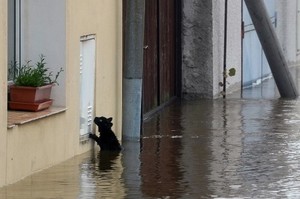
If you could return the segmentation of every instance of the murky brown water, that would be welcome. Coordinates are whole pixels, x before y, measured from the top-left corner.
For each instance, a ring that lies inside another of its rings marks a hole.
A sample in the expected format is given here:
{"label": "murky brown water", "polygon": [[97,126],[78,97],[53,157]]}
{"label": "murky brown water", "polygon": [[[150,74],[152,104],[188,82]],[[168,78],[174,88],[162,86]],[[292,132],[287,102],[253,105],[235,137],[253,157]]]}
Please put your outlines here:
{"label": "murky brown water", "polygon": [[143,194],[156,198],[168,197],[175,198],[230,198],[234,197],[243,198],[300,198],[300,102],[295,100],[286,101],[282,100],[218,100],[216,101],[202,101],[184,102],[179,105],[174,105],[169,108],[145,125],[145,131],[141,156],[142,165],[140,169],[141,173]]}
{"label": "murky brown water", "polygon": [[300,198],[300,100],[264,100],[250,99],[246,100],[241,99],[178,101],[173,104],[144,124],[143,137],[140,142],[127,141],[123,143],[125,150],[119,154],[94,151],[84,154],[44,171],[31,176],[13,185],[0,189],[0,199],[7,199],[61,199],[131,198],[254,198]]}

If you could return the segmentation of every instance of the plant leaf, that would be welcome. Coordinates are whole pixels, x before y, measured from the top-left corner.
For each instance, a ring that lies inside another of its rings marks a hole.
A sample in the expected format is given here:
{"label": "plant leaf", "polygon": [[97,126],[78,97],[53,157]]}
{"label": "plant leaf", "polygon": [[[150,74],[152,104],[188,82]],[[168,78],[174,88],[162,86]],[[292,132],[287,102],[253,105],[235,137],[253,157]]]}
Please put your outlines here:
{"label": "plant leaf", "polygon": [[228,75],[231,77],[236,75],[236,69],[234,68],[230,68],[229,71]]}

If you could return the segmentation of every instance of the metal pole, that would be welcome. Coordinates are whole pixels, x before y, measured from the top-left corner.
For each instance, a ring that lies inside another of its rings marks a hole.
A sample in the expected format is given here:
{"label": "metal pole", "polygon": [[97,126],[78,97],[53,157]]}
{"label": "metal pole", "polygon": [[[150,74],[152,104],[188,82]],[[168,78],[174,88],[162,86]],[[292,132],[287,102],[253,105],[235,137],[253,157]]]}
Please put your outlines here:
{"label": "metal pole", "polygon": [[141,131],[142,97],[142,85],[143,67],[144,33],[145,0],[126,0],[125,7],[126,16],[125,17],[124,31],[125,35],[124,40],[124,58],[123,81],[123,114],[122,118],[123,128],[123,139],[139,139]]}
{"label": "metal pole", "polygon": [[223,97],[225,100],[226,96],[226,82],[227,66],[227,26],[228,10],[228,0],[225,0],[224,17],[224,43],[223,66]]}
{"label": "metal pole", "polygon": [[269,17],[263,0],[244,0],[247,7],[253,23],[269,64],[274,78],[280,94],[282,98],[295,98],[298,96],[298,92],[295,86],[294,82],[288,69],[288,66],[279,43],[278,39]]}

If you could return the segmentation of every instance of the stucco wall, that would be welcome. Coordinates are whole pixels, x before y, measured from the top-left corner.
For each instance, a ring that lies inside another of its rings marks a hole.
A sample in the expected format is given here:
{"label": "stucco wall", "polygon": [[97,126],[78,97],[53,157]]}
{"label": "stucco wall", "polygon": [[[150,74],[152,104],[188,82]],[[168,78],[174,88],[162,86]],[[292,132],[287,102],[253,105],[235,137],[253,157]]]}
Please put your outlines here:
{"label": "stucco wall", "polygon": [[[183,53],[182,74],[182,91],[189,96],[195,96],[205,98],[221,97],[220,92],[224,89],[219,86],[219,82],[223,82],[224,38],[224,21],[225,5],[224,1],[212,0],[199,1],[195,0],[191,1],[183,0],[183,7],[182,48]],[[226,79],[230,83],[226,84],[227,92],[234,90],[240,89],[241,73],[241,1],[237,0],[231,0],[233,1],[228,1],[227,46],[226,64],[228,69],[234,67],[237,71],[236,76]]]}
{"label": "stucco wall", "polygon": [[223,75],[222,77],[223,72],[223,68],[224,48],[224,23],[225,5],[223,1],[214,0],[213,3],[213,16],[214,20],[213,27],[213,79],[214,77],[213,86],[213,93],[215,97],[221,96],[219,94],[223,89],[223,88],[219,86],[219,82],[223,82]]}
{"label": "stucco wall", "polygon": [[[228,77],[226,81],[228,82],[226,86],[226,93],[228,94],[234,91],[241,89],[242,67],[242,34],[241,36],[242,9],[241,0],[229,0],[228,3],[227,36],[227,53],[226,60],[227,71],[231,68],[236,68],[236,75],[232,77]],[[215,3],[223,4],[222,1],[215,0]],[[219,56],[214,55],[214,59],[219,59]],[[221,48],[222,44],[218,44],[217,48]],[[220,13],[220,11],[217,11],[213,13]],[[218,91],[213,94],[218,94]],[[217,75],[216,73],[213,75]],[[213,46],[216,47],[216,45]],[[221,18],[223,17],[218,17]],[[214,85],[217,86],[219,85]]]}
{"label": "stucco wall", "polygon": [[6,139],[7,134],[6,129],[7,129],[5,124],[7,123],[7,94],[6,90],[7,74],[7,47],[6,49],[7,43],[6,25],[7,21],[7,0],[0,0],[0,55],[0,87],[1,85],[0,94],[0,121],[1,125],[0,126],[0,187],[6,184]]}
{"label": "stucco wall", "polygon": [[182,5],[183,5],[182,24],[182,92],[189,95],[207,98],[212,98],[213,94],[213,65],[212,54],[213,56],[212,47],[212,23],[213,25],[212,6],[213,4],[211,0],[206,0],[202,1],[196,0],[183,0]]}
{"label": "stucco wall", "polygon": [[59,114],[29,123],[17,126],[8,130],[7,135],[7,168],[6,172],[7,184],[13,183],[33,173],[54,165],[67,159],[75,155],[73,134],[70,130],[66,130],[71,128],[64,123],[67,121],[66,114]]}
{"label": "stucco wall", "polygon": [[[66,0],[65,21],[66,22],[65,33],[65,86],[64,90],[66,102],[66,111],[58,114],[7,129],[6,125],[1,125],[0,134],[0,187],[7,184],[13,183],[33,173],[59,163],[70,158],[87,151],[92,148],[91,142],[80,142],[79,138],[80,100],[79,92],[80,86],[80,36],[91,34],[96,34],[96,64],[95,115],[102,115],[114,117],[114,129],[118,137],[121,138],[122,114],[121,104],[122,100],[121,88],[122,83],[122,1],[116,0]],[[6,33],[6,0],[0,0],[0,62],[5,66],[7,54]],[[6,67],[1,67],[0,68],[1,93],[0,120],[2,124],[7,124],[6,89]]]}
{"label": "stucco wall", "polygon": [[67,107],[75,107],[70,113],[70,119],[75,115],[78,116],[79,100],[74,100],[74,97],[79,98],[79,94],[77,89],[79,86],[79,63],[80,49],[79,42],[80,36],[91,34],[96,34],[96,78],[95,101],[96,115],[101,116],[101,115],[113,117],[113,128],[120,139],[121,137],[121,123],[122,111],[121,107],[122,99],[121,91],[122,77],[122,2],[118,0],[90,0],[86,1],[76,0],[67,0],[67,18],[68,22],[67,29],[67,69],[73,74],[67,77]]}

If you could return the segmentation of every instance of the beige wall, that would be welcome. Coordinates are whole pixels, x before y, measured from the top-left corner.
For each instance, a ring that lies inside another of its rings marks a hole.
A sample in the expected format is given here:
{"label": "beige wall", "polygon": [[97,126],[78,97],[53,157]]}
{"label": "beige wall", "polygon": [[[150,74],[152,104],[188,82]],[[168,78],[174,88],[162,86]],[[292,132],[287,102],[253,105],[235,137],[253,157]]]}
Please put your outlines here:
{"label": "beige wall", "polygon": [[[91,34],[96,34],[96,86],[95,97],[96,115],[99,116],[103,115],[113,117],[114,129],[118,137],[121,138],[122,95],[121,91],[122,83],[122,1],[116,0],[66,0],[66,68],[65,72],[66,80],[66,111],[58,114],[11,128],[7,129],[5,124],[0,126],[0,187],[4,185],[13,183],[33,173],[51,166],[91,149],[91,142],[80,143],[79,138],[79,106],[80,108],[79,92],[80,86],[79,77],[80,36]],[[0,61],[2,66],[6,66],[6,51],[7,47],[6,40],[6,0],[0,0]],[[7,124],[6,97],[6,67],[0,67],[1,96],[0,117],[0,123]]]}
{"label": "beige wall", "polygon": [[0,124],[1,122],[0,129],[0,187],[6,183],[6,129],[7,129],[5,124],[7,123],[6,104],[7,106],[6,99],[6,88],[7,70],[5,66],[7,65],[7,51],[6,36],[7,38],[6,31],[6,24],[7,18],[6,20],[7,12],[7,0],[0,0],[0,54],[0,82],[1,86],[0,91]]}
{"label": "beige wall", "polygon": [[7,134],[7,183],[10,184],[15,182],[33,173],[46,168],[63,161],[69,158],[75,154],[72,145],[73,144],[72,139],[73,134],[66,129],[70,128],[65,125],[66,115],[63,113],[25,124],[17,126],[9,130]]}
{"label": "beige wall", "polygon": [[[121,101],[122,97],[121,92],[122,62],[122,43],[121,39],[122,29],[122,13],[121,15],[122,2],[118,0],[89,0],[85,1],[77,0],[68,0],[67,11],[68,24],[67,29],[67,63],[68,67],[67,70],[71,70],[74,75],[67,77],[67,87],[70,93],[67,93],[67,102],[69,106],[79,107],[79,101],[69,100],[75,96],[78,96],[78,90],[74,89],[78,87],[79,71],[79,56],[80,50],[79,42],[80,36],[91,34],[96,34],[96,43],[97,41],[96,51],[96,115],[112,116],[114,119],[114,129],[120,139],[121,133]],[[76,109],[72,115],[79,115]]]}

